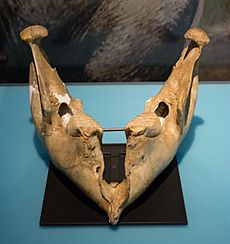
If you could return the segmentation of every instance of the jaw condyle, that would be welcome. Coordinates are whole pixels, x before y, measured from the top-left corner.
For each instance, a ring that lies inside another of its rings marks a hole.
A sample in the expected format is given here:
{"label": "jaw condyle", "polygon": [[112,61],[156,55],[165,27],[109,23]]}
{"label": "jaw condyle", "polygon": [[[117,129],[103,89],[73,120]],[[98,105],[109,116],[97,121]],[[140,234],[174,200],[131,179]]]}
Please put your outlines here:
{"label": "jaw condyle", "polygon": [[54,69],[49,64],[45,54],[40,45],[40,40],[48,34],[47,28],[36,25],[24,29],[20,34],[22,39],[28,42],[31,48],[33,56],[33,61],[30,65],[30,75],[29,82],[31,111],[37,132],[45,144],[53,163],[75,183],[84,193],[94,201],[108,214],[109,222],[115,225],[118,221],[123,209],[140,196],[160,173],[166,168],[175,155],[178,148],[189,128],[193,115],[197,97],[198,83],[198,61],[203,46],[209,42],[209,38],[205,32],[198,28],[189,29],[185,34],[185,38],[190,40],[190,44],[183,50],[181,56],[174,67],[171,74],[157,95],[146,101],[144,112],[140,114],[125,126],[125,131],[127,139],[125,165],[125,176],[122,182],[116,182],[108,183],[103,177],[104,167],[104,159],[101,149],[103,129],[93,118],[84,112],[82,102],[78,99],[72,97]]}

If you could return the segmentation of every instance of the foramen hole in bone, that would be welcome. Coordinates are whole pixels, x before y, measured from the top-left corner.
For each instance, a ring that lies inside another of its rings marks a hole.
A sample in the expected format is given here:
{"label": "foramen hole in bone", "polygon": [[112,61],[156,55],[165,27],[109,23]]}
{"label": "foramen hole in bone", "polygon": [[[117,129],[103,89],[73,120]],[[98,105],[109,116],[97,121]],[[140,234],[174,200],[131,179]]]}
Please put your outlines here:
{"label": "foramen hole in bone", "polygon": [[73,114],[71,110],[67,104],[66,103],[62,103],[59,108],[58,113],[60,116],[61,117],[66,114],[69,113],[70,115],[74,115]]}
{"label": "foramen hole in bone", "polygon": [[155,109],[155,113],[160,117],[163,117],[164,118],[168,115],[169,111],[168,105],[164,102],[160,102],[156,110]]}

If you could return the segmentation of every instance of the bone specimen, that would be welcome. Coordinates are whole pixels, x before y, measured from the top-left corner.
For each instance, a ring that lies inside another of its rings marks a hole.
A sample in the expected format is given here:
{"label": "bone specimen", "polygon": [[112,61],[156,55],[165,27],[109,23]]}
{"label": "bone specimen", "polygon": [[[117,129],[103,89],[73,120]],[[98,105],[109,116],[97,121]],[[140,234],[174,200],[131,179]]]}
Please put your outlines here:
{"label": "bone specimen", "polygon": [[175,155],[178,148],[189,128],[193,115],[197,97],[198,83],[198,60],[200,56],[202,47],[210,41],[205,32],[198,28],[189,29],[185,34],[185,38],[191,41],[189,46],[185,47],[171,74],[157,95],[147,100],[144,111],[126,125],[125,129],[127,138],[125,165],[125,177],[122,182],[116,182],[108,183],[103,179],[104,165],[103,155],[101,150],[103,129],[94,119],[84,112],[82,102],[69,94],[64,83],[60,79],[55,69],[51,68],[44,52],[40,46],[40,40],[48,34],[47,28],[36,25],[24,29],[20,34],[22,39],[28,42],[32,50],[33,61],[30,66],[30,75],[29,82],[31,111],[36,129],[39,135],[44,142],[51,158],[56,167],[69,177],[82,191],[102,208],[107,214],[111,224],[117,224],[123,209],[140,196],[153,181],[168,165]]}

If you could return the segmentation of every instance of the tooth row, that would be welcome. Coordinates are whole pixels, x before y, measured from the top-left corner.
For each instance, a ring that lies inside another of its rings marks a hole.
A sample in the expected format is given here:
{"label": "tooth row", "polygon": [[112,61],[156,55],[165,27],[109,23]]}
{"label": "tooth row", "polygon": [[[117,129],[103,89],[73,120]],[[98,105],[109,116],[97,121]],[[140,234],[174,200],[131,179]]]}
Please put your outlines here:
{"label": "tooth row", "polygon": [[127,136],[128,135],[137,136],[144,135],[148,137],[154,137],[160,134],[161,130],[161,125],[159,117],[154,113],[150,112],[144,112],[139,115],[127,124],[126,129]]}

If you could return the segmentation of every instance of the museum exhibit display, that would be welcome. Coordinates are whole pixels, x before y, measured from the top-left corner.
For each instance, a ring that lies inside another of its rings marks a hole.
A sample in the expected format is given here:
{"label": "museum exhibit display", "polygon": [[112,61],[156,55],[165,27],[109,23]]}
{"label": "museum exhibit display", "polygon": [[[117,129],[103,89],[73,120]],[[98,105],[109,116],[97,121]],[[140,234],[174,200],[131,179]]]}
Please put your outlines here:
{"label": "museum exhibit display", "polygon": [[185,34],[185,38],[191,43],[183,49],[181,56],[173,68],[171,74],[157,94],[146,101],[144,111],[128,122],[124,129],[127,139],[124,167],[124,177],[108,182],[104,177],[105,168],[102,147],[103,128],[89,115],[83,111],[83,104],[81,100],[71,96],[66,87],[58,75],[56,69],[51,67],[45,53],[40,45],[40,40],[48,35],[47,28],[37,25],[25,28],[20,34],[21,38],[31,46],[33,61],[30,65],[29,85],[30,93],[30,103],[33,120],[38,134],[44,143],[55,166],[77,185],[80,189],[102,209],[106,212],[110,223],[117,224],[123,210],[138,198],[169,164],[174,157],[180,144],[188,131],[193,115],[197,98],[198,82],[198,62],[203,46],[209,43],[209,36],[199,28],[191,28]]}
{"label": "museum exhibit display", "polygon": [[230,244],[230,176],[229,152],[230,148],[230,0],[224,0],[72,0],[1,0],[0,5],[0,213],[0,244],[50,243],[137,244],[143,243],[176,244],[194,243]]}

